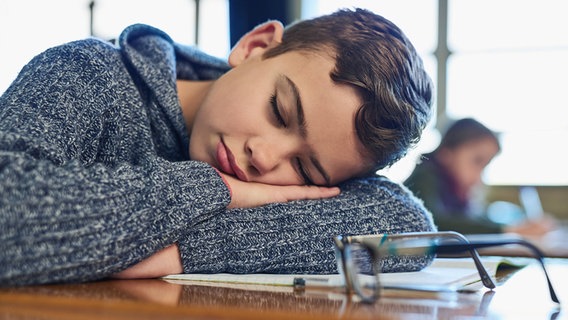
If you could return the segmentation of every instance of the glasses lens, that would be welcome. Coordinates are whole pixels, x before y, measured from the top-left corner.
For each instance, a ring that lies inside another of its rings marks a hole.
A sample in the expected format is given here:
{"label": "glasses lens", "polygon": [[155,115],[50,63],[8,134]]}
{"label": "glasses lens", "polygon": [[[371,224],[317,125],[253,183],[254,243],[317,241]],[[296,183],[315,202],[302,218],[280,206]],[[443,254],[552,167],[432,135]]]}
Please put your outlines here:
{"label": "glasses lens", "polygon": [[345,247],[346,270],[349,274],[354,291],[365,301],[372,301],[376,300],[379,294],[378,265],[377,266],[378,261],[374,257],[373,252],[368,248],[359,244],[351,244]]}

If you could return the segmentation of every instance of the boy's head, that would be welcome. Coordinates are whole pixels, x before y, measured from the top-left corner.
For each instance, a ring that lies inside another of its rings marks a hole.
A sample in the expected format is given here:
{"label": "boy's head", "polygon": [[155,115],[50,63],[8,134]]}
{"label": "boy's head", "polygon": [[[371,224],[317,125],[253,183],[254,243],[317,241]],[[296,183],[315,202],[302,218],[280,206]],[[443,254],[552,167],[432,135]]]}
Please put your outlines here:
{"label": "boy's head", "polygon": [[431,114],[433,87],[432,81],[424,70],[422,61],[409,40],[398,27],[386,19],[369,11],[362,9],[340,10],[332,14],[298,22],[287,27],[284,32],[281,44],[266,51],[263,57],[268,58],[293,50],[330,54],[335,61],[335,69],[330,75],[333,81],[354,86],[362,97],[362,104],[356,115],[355,124],[357,135],[375,162],[374,171],[391,165],[405,155],[408,149],[419,140],[423,129],[429,120]]}
{"label": "boy's head", "polygon": [[190,139],[190,155],[192,159],[204,161],[242,180],[274,184],[305,184],[332,185],[389,165],[401,158],[412,144],[417,141],[429,118],[431,105],[432,84],[411,44],[396,26],[379,16],[364,10],[340,11],[334,14],[296,23],[285,29],[278,22],[270,21],[259,26],[241,38],[229,56],[229,62],[234,68],[215,81],[204,95],[193,120]]}

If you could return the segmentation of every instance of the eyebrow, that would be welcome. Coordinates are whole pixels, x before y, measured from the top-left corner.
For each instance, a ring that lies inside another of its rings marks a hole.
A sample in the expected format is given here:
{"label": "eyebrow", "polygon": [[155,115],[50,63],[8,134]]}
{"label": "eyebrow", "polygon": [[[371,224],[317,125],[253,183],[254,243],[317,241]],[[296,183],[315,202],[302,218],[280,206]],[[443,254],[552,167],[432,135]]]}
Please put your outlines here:
{"label": "eyebrow", "polygon": [[[296,107],[297,123],[299,128],[300,134],[302,138],[306,139],[307,135],[307,127],[300,94],[298,88],[294,82],[290,78],[283,74],[283,77],[290,88],[293,96]],[[310,159],[313,164],[319,172],[323,177],[327,186],[331,185],[331,180],[329,176],[317,158],[311,155]]]}

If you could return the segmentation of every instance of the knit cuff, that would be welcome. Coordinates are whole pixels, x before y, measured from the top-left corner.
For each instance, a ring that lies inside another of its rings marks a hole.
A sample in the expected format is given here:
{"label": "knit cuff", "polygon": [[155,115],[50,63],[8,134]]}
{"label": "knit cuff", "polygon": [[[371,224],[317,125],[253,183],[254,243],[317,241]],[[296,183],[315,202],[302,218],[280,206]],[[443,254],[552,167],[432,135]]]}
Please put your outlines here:
{"label": "knit cuff", "polygon": [[186,215],[186,221],[179,221],[178,224],[185,224],[190,226],[210,216],[221,209],[223,209],[229,204],[231,199],[229,190],[216,170],[206,163],[195,161],[171,162],[160,160],[157,170],[153,171],[153,179],[155,187],[155,192],[160,200],[162,205],[168,208],[178,208],[184,210]]}

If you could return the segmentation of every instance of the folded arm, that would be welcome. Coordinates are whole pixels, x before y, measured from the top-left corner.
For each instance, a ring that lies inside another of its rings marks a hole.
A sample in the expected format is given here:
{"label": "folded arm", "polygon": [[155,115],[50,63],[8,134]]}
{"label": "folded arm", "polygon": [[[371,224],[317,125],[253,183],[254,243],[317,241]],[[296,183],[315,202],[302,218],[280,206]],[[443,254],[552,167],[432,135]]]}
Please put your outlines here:
{"label": "folded arm", "polygon": [[[405,188],[382,177],[371,177],[351,181],[341,186],[342,192],[339,196],[327,199],[294,201],[285,203],[275,203],[255,208],[226,210],[208,220],[205,220],[182,236],[177,243],[180,259],[177,252],[170,250],[167,254],[154,256],[123,275],[134,277],[155,276],[149,270],[161,269],[163,275],[180,271],[188,273],[216,273],[220,272],[241,273],[337,273],[332,238],[336,235],[391,233],[426,231],[435,230],[430,213]],[[419,270],[430,263],[429,258],[399,258],[393,257],[387,259],[384,265],[385,272]],[[177,268],[167,268],[174,259],[182,264]]]}

